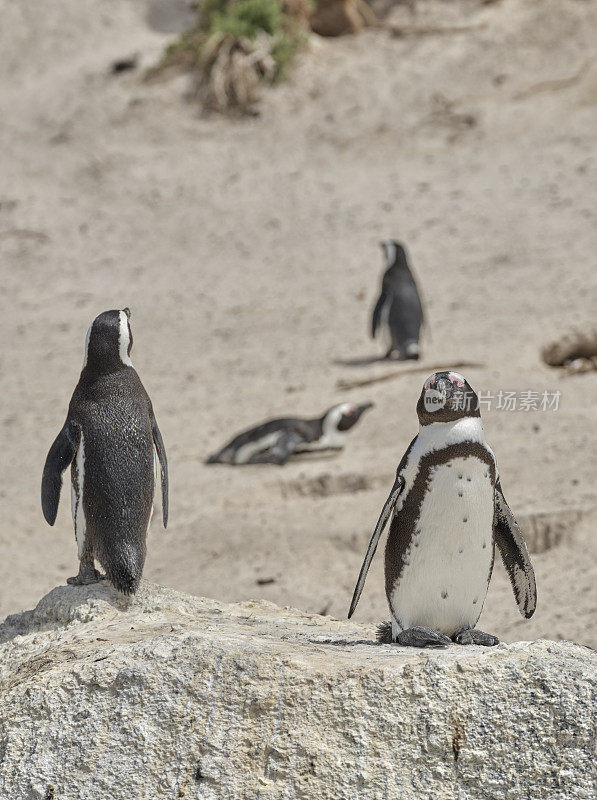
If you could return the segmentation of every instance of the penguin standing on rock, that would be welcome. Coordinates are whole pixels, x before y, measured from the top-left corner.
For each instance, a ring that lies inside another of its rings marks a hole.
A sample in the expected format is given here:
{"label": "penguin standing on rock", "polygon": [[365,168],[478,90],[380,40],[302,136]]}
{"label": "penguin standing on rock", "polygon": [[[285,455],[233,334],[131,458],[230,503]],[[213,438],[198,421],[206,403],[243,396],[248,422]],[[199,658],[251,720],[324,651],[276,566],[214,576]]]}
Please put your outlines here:
{"label": "penguin standing on rock", "polygon": [[388,341],[388,349],[385,358],[396,360],[419,359],[419,339],[420,329],[423,323],[423,311],[416,283],[409,267],[406,253],[404,247],[396,241],[386,241],[381,244],[384,253],[386,268],[383,278],[381,293],[372,314],[372,337],[375,338],[378,328],[383,328]]}
{"label": "penguin standing on rock", "polygon": [[219,451],[208,458],[206,464],[223,463],[233,465],[265,463],[284,465],[294,453],[312,450],[339,450],[343,448],[346,432],[356,424],[364,412],[373,407],[372,403],[356,405],[344,403],[331,408],[321,417],[314,419],[290,418],[278,418],[270,420],[237,435]]}
{"label": "penguin standing on rock", "polygon": [[426,380],[417,405],[420,429],[399,464],[395,482],[376,526],[357,582],[348,616],[352,616],[360,597],[371,561],[386,523],[392,517],[385,555],[385,584],[392,620],[379,628],[378,640],[417,647],[443,646],[452,642],[490,646],[498,644],[498,638],[475,628],[482,609],[493,567],[495,543],[498,548],[509,576],[520,612],[526,618],[532,617],[536,606],[536,588],[534,572],[521,532],[502,492],[494,455],[484,438],[477,396],[464,378],[455,372],[437,372]]}
{"label": "penguin standing on rock", "polygon": [[130,324],[130,310],[126,309],[105,312],[96,317],[87,333],[83,368],[69,406],[66,421],[48,453],[42,477],[41,496],[44,517],[51,526],[56,521],[63,471],[71,464],[71,503],[80,564],[78,576],[66,579],[68,583],[78,585],[93,583],[103,578],[93,565],[96,558],[115,588],[127,595],[134,594],[138,588],[146,556],[146,538],[153,508],[155,459],[157,453],[161,474],[163,524],[166,528],[168,516],[168,477],[166,453],[150,400],[130,359],[133,340]]}

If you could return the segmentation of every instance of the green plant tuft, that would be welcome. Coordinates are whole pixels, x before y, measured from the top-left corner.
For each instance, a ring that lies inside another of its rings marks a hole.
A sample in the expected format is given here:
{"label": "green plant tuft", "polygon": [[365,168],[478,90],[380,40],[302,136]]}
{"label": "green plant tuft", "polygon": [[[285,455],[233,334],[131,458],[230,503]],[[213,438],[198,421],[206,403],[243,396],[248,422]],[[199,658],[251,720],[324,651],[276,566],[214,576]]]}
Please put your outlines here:
{"label": "green plant tuft", "polygon": [[260,82],[278,82],[287,76],[294,55],[306,39],[307,21],[312,9],[311,0],[205,0],[198,6],[196,23],[166,48],[159,63],[147,74],[150,78],[172,68],[193,73],[197,95],[205,106],[220,110],[237,109],[243,112],[249,111],[257,96],[256,85]]}
{"label": "green plant tuft", "polygon": [[222,11],[216,11],[211,18],[211,32],[227,34],[237,38],[245,37],[253,40],[262,32],[273,36],[279,30],[282,13],[280,5],[274,0],[237,0],[237,2],[229,3],[226,9]]}

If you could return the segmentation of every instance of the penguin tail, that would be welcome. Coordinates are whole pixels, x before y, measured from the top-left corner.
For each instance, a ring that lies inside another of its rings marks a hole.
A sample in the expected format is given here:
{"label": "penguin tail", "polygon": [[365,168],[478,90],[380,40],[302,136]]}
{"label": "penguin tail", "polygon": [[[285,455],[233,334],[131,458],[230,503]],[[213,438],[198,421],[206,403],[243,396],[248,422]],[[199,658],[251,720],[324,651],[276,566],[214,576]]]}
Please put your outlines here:
{"label": "penguin tail", "polygon": [[227,446],[227,447],[211,455],[205,462],[207,464],[212,464],[216,463],[229,464],[231,465],[235,463],[234,457],[235,453],[234,449]]}
{"label": "penguin tail", "polygon": [[134,575],[132,572],[124,570],[106,570],[106,574],[108,579],[117,590],[123,594],[128,596],[133,595],[137,592],[140,582],[141,575]]}
{"label": "penguin tail", "polygon": [[376,631],[376,638],[379,643],[386,644],[390,644],[393,642],[392,635],[392,625],[391,621],[387,621],[389,622],[384,622],[378,625]]}
{"label": "penguin tail", "polygon": [[116,589],[125,595],[132,595],[137,592],[141,579],[146,553],[145,542],[136,544],[127,541],[119,543],[118,547],[113,549],[108,553],[98,554],[98,559],[104,570],[108,579]]}

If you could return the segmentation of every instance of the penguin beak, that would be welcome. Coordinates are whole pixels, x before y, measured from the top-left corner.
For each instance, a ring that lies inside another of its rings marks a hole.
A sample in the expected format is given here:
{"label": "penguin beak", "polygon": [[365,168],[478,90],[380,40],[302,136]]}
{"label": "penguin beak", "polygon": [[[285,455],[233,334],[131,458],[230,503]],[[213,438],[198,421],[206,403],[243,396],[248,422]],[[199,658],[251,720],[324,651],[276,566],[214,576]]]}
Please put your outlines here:
{"label": "penguin beak", "polygon": [[439,378],[435,383],[435,389],[447,398],[451,397],[453,393],[454,388],[450,380],[443,378]]}
{"label": "penguin beak", "polygon": [[126,306],[123,310],[129,320],[130,320],[131,314],[131,312],[129,308],[127,307]]}

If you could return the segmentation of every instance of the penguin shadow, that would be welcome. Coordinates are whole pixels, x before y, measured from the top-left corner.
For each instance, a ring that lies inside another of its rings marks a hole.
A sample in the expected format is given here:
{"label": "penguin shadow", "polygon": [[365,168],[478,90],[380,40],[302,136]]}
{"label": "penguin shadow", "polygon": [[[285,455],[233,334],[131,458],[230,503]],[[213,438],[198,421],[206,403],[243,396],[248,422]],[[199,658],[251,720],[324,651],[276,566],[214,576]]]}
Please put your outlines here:
{"label": "penguin shadow", "polygon": [[332,364],[336,366],[347,367],[358,367],[367,366],[378,363],[382,363],[393,364],[397,363],[396,360],[390,359],[383,355],[381,356],[374,356],[346,359],[333,359]]}
{"label": "penguin shadow", "polygon": [[385,644],[374,639],[360,639],[356,640],[352,639],[308,639],[309,644],[331,646],[345,647],[366,645],[377,647],[381,646]]}
{"label": "penguin shadow", "polygon": [[318,450],[295,452],[287,461],[282,464],[277,464],[271,461],[265,461],[258,463],[251,463],[231,464],[219,462],[210,462],[204,458],[200,459],[203,465],[207,465],[211,468],[227,468],[231,467],[238,468],[248,471],[254,470],[256,473],[260,471],[267,471],[267,468],[276,467],[283,467],[297,463],[312,462],[323,462],[332,460],[338,457],[340,451],[336,448],[322,448]]}
{"label": "penguin shadow", "polygon": [[35,608],[10,615],[0,624],[0,644],[4,644],[19,636],[64,628],[74,620],[87,621],[90,615],[89,608],[96,601],[102,601],[118,611],[126,611],[135,600],[133,596],[126,596],[119,592],[104,578],[98,582],[81,586],[62,584],[55,587],[39,600]]}
{"label": "penguin shadow", "polygon": [[322,448],[318,449],[301,451],[294,453],[288,463],[313,462],[317,462],[333,460],[339,457],[341,451],[337,448]]}

